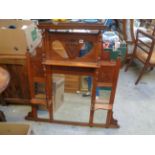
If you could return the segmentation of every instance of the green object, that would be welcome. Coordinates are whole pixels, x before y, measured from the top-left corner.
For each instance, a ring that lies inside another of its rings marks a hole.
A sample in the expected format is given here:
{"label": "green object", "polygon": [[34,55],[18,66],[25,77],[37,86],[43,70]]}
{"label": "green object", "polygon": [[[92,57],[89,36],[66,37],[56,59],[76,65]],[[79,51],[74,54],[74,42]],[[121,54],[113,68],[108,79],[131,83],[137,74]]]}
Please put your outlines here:
{"label": "green object", "polygon": [[115,52],[113,48],[107,48],[103,50],[106,52],[110,52],[110,59],[112,60],[116,60],[119,56],[121,58],[121,62],[124,62],[126,55],[126,51],[127,47],[126,49],[126,43],[122,43],[124,44],[121,44],[120,48],[118,48]]}
{"label": "green object", "polygon": [[100,90],[104,90],[111,91],[113,89],[110,87],[101,87]]}
{"label": "green object", "polygon": [[35,41],[37,38],[37,32],[35,28],[32,32],[31,30],[31,36],[33,41]]}

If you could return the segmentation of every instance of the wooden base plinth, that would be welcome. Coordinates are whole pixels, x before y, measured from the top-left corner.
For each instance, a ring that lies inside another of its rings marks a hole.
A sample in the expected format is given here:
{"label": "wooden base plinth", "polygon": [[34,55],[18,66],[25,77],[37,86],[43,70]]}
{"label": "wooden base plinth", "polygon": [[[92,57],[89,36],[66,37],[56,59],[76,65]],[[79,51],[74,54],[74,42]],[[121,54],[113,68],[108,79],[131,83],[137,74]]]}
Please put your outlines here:
{"label": "wooden base plinth", "polygon": [[68,125],[83,126],[97,127],[106,128],[119,128],[120,126],[118,124],[116,119],[112,118],[112,120],[110,124],[110,125],[107,126],[106,124],[94,123],[91,125],[89,123],[85,122],[75,122],[71,121],[55,120],[51,121],[50,119],[44,118],[33,117],[33,116],[32,112],[29,112],[27,116],[24,118],[27,120],[34,121],[45,122],[50,123],[54,123]]}

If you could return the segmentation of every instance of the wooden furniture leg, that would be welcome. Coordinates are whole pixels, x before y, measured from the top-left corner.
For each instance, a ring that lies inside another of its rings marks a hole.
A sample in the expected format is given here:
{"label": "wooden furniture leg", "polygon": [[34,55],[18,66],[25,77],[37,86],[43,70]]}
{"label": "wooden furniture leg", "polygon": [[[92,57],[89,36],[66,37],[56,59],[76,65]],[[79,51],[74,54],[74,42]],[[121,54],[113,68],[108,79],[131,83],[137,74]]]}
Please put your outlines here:
{"label": "wooden furniture leg", "polygon": [[3,111],[0,110],[0,122],[6,122],[6,119],[4,114]]}
{"label": "wooden furniture leg", "polygon": [[135,83],[136,86],[139,82],[142,76],[147,68],[146,64],[141,71]]}
{"label": "wooden furniture leg", "polygon": [[[155,60],[154,62],[155,56],[154,48],[155,42],[154,36],[150,35],[147,33],[141,30],[137,30],[136,39],[134,49],[131,60],[130,61],[125,70],[126,72],[128,69],[128,68],[131,64],[131,63],[133,60],[134,59],[138,60],[140,62],[144,65],[142,70],[141,70],[140,74],[137,79],[135,83],[135,85],[137,85],[141,78],[145,70],[150,67],[150,70],[152,70],[155,65]],[[143,36],[143,38],[148,39],[150,40],[148,41],[143,41],[143,40],[141,36],[140,38],[140,35]]]}
{"label": "wooden furniture leg", "polygon": [[106,128],[112,127],[113,126],[119,128],[119,126],[117,120],[113,118],[113,111],[111,110],[109,110],[107,114],[106,123]]}
{"label": "wooden furniture leg", "polygon": [[130,60],[129,61],[129,62],[126,67],[125,69],[125,73],[126,72],[133,61],[136,53],[135,54],[137,47],[136,45],[134,48],[134,50]]}
{"label": "wooden furniture leg", "polygon": [[28,116],[25,116],[25,119],[29,119],[30,118],[36,120],[38,118],[37,115],[37,109],[36,105],[31,105],[31,109],[32,108],[30,112],[26,115]]}

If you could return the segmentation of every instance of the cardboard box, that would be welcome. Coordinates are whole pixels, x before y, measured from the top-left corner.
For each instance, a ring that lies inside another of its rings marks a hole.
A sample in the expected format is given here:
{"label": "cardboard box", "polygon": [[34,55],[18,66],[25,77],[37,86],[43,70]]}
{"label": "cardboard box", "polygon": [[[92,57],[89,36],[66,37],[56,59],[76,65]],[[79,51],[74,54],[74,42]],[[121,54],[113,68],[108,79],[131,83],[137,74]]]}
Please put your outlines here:
{"label": "cardboard box", "polygon": [[60,107],[64,102],[64,78],[53,78],[53,102],[54,104],[53,105],[54,111],[58,110]]}
{"label": "cardboard box", "polygon": [[39,30],[38,30],[36,26],[32,21],[28,20],[0,20],[0,54],[18,55],[22,55],[26,53],[27,51],[32,52],[33,52],[36,47],[41,43],[41,34]]}
{"label": "cardboard box", "polygon": [[31,134],[31,132],[30,125],[26,124],[22,124],[12,123],[0,123],[0,135],[27,135]]}
{"label": "cardboard box", "polygon": [[[56,112],[64,102],[64,78],[62,77],[54,77],[53,80],[53,111]],[[45,84],[41,83],[43,84],[38,83],[40,84],[37,84],[37,86],[36,90],[38,95],[36,95],[36,98],[39,98],[44,99],[45,97]],[[40,105],[39,108],[41,110],[47,110],[46,107],[47,106],[44,106]]]}

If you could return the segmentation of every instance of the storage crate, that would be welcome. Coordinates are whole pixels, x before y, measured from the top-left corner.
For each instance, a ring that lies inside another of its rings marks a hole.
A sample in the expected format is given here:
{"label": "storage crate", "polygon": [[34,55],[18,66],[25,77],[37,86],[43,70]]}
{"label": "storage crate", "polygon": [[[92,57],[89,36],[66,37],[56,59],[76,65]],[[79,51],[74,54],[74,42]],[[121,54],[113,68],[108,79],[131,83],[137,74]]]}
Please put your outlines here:
{"label": "storage crate", "polygon": [[0,135],[27,135],[31,134],[31,130],[30,125],[26,124],[22,124],[12,123],[0,123]]}

